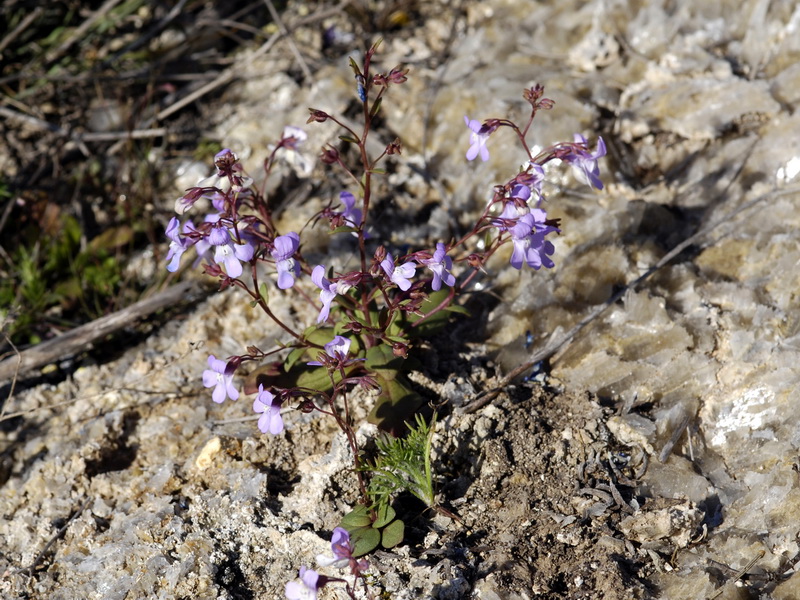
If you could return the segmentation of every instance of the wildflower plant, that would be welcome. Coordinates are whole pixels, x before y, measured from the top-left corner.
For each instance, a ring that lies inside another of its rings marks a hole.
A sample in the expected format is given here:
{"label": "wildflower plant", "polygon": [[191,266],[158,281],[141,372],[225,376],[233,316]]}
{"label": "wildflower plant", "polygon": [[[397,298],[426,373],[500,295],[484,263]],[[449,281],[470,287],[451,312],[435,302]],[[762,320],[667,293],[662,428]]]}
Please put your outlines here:
{"label": "wildflower plant", "polygon": [[[555,249],[550,239],[561,232],[561,220],[548,217],[543,187],[545,164],[558,160],[571,165],[578,180],[602,190],[597,161],[606,153],[601,137],[593,152],[582,135],[534,154],[526,138],[537,112],[554,108],[539,84],[523,91],[531,113],[522,128],[509,119],[489,119],[483,122],[465,117],[470,139],[466,159],[490,160],[492,138],[502,128],[509,128],[521,145],[524,162],[506,182],[497,185],[473,227],[459,239],[435,240],[433,247],[416,249],[405,254],[370,234],[375,179],[383,175],[382,162],[403,150],[399,138],[388,144],[378,156],[370,155],[366,144],[389,89],[405,83],[408,71],[399,66],[385,72],[374,72],[375,44],[365,55],[362,65],[351,59],[364,126],[357,131],[336,116],[311,107],[308,123],[332,125],[339,129],[342,145],[356,148],[357,165],[349,165],[340,149],[330,145],[322,150],[322,163],[342,170],[354,184],[307,221],[311,227],[327,222],[331,234],[351,237],[358,258],[355,268],[339,273],[329,264],[310,264],[303,254],[303,231],[280,231],[273,218],[273,206],[245,172],[235,152],[226,148],[214,156],[215,174],[187,191],[175,204],[177,214],[185,214],[202,198],[210,201],[215,211],[196,220],[172,218],[165,233],[170,242],[166,269],[176,272],[185,253],[193,248],[207,275],[219,280],[220,289],[238,288],[286,334],[278,349],[266,352],[250,345],[245,353],[222,360],[211,355],[202,378],[215,403],[239,397],[233,378],[245,375],[244,394],[254,394],[253,407],[260,432],[278,435],[285,429],[281,408],[320,413],[333,418],[348,440],[361,501],[334,532],[335,561],[349,566],[354,577],[362,577],[369,565],[356,559],[382,544],[388,548],[402,541],[404,526],[390,505],[397,492],[408,489],[430,507],[436,503],[429,455],[433,428],[417,414],[424,400],[413,390],[405,374],[419,364],[412,358],[419,341],[441,330],[455,314],[467,312],[457,301],[493,255],[510,243],[512,268],[553,268]],[[354,388],[374,391],[375,402],[368,418],[390,436],[377,439],[377,458],[365,460],[350,407]],[[308,306],[307,328],[298,329],[279,318],[271,308],[272,296],[297,292]],[[287,127],[263,165],[268,178],[281,154],[299,155],[306,133],[297,127]],[[303,567],[299,581],[287,585],[287,598],[315,597],[318,588],[333,580]],[[272,273],[273,284],[262,280],[264,271]],[[312,285],[296,286],[306,277]]]}

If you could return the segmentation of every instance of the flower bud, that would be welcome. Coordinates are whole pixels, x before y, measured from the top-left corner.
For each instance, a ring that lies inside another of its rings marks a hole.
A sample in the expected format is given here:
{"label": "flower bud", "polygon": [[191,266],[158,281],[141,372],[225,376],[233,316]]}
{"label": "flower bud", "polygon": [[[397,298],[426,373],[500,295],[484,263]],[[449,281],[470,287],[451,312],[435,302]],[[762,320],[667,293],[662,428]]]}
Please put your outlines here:
{"label": "flower bud", "polygon": [[321,123],[326,121],[329,119],[329,115],[323,111],[317,110],[318,109],[309,108],[310,116],[306,123],[317,122]]}
{"label": "flower bud", "polygon": [[400,139],[396,138],[394,141],[387,145],[386,152],[388,155],[401,154],[402,146]]}
{"label": "flower bud", "polygon": [[474,253],[469,255],[467,259],[468,264],[472,267],[478,269],[482,270],[483,260],[481,256]]}
{"label": "flower bud", "polygon": [[340,159],[338,150],[331,146],[329,146],[325,148],[324,147],[319,159],[325,164],[334,164],[338,163]]}
{"label": "flower bud", "polygon": [[407,74],[409,71],[409,69],[404,69],[400,66],[397,66],[390,71],[388,78],[392,83],[400,84],[407,81]]}
{"label": "flower bud", "polygon": [[398,342],[392,344],[392,352],[394,356],[403,358],[407,358],[408,352],[408,345]]}

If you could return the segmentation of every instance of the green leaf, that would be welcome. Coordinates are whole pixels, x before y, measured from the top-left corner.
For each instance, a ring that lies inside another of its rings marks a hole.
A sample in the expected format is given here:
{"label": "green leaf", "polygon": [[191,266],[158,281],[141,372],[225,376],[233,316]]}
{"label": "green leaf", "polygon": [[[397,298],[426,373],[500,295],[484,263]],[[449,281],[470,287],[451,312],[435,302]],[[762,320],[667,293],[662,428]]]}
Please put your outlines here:
{"label": "green leaf", "polygon": [[381,393],[368,417],[368,421],[376,425],[382,430],[398,437],[405,429],[405,422],[423,405],[424,399],[412,389],[406,377],[395,371],[391,380],[384,377],[385,371],[380,371],[375,373],[375,379],[381,387]]}
{"label": "green leaf", "polygon": [[339,226],[332,230],[329,230],[329,234],[333,235],[341,233],[357,233],[357,229],[353,227],[349,226]]}
{"label": "green leaf", "polygon": [[301,347],[300,348],[296,348],[290,352],[284,362],[284,367],[287,372],[291,371],[291,370],[295,365],[307,352],[307,348]]}
{"label": "green leaf", "polygon": [[381,545],[385,548],[389,549],[397,545],[403,541],[404,535],[404,522],[401,520],[396,520],[383,529],[381,537]]}
{"label": "green leaf", "polygon": [[377,518],[372,525],[375,528],[382,528],[391,522],[395,518],[396,514],[395,510],[391,506],[383,505],[378,507],[377,514]]}
{"label": "green leaf", "polygon": [[268,304],[269,298],[269,293],[267,285],[265,283],[261,283],[259,287],[259,293],[264,302]]}
{"label": "green leaf", "polygon": [[[447,310],[442,310],[432,315],[417,327],[406,326],[406,331],[409,336],[420,338],[427,338],[441,331],[449,322],[451,316]],[[420,306],[420,312],[424,315],[429,313],[439,306],[442,302],[446,300],[450,293],[450,289],[442,289],[432,293],[428,297]],[[422,317],[416,314],[407,314],[407,323],[413,324],[419,321]],[[448,308],[453,305],[449,305],[445,308]]]}
{"label": "green leaf", "polygon": [[350,143],[356,144],[360,143],[356,139],[350,136],[342,135],[339,136],[339,140]]}
{"label": "green leaf", "polygon": [[133,229],[125,224],[117,227],[113,227],[105,230],[88,244],[88,250],[93,253],[102,250],[112,250],[129,244],[133,239]]}
{"label": "green leaf", "polygon": [[386,344],[380,344],[368,349],[366,355],[366,361],[365,365],[368,370],[377,372],[384,371],[388,373],[382,373],[383,378],[393,379],[396,372],[403,368],[403,359],[394,355],[390,346]]}
{"label": "green leaf", "polygon": [[453,304],[445,308],[444,310],[449,312],[461,314],[467,316],[471,316],[470,311],[466,308],[460,305]]}
{"label": "green leaf", "polygon": [[373,105],[370,111],[370,117],[374,117],[377,113],[379,110],[382,103],[382,98],[379,98]]}
{"label": "green leaf", "polygon": [[365,555],[377,548],[381,540],[381,532],[377,529],[370,527],[361,527],[353,530],[347,530],[350,534],[350,542],[353,548],[353,557],[359,557]]}
{"label": "green leaf", "polygon": [[342,519],[340,526],[348,530],[354,529],[360,527],[371,526],[372,522],[369,509],[366,506],[359,504],[350,512],[345,515]]}
{"label": "green leaf", "polygon": [[361,75],[361,71],[358,65],[355,60],[351,57],[349,57],[349,64],[355,75]]}

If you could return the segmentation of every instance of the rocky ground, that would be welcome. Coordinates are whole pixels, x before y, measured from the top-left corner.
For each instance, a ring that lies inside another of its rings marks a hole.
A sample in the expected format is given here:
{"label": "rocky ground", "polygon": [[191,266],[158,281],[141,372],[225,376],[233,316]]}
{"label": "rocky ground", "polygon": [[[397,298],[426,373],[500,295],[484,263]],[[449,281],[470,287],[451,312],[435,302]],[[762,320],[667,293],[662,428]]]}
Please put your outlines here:
{"label": "rocky ground", "polygon": [[[411,68],[409,83],[393,91],[380,137],[400,136],[406,149],[379,192],[378,233],[395,241],[438,240],[466,228],[496,183],[507,180],[521,160],[511,138],[492,137],[489,163],[465,163],[468,134],[462,118],[522,117],[521,89],[540,81],[557,107],[534,123],[535,137],[542,146],[582,133],[606,138],[610,155],[600,166],[606,186],[601,193],[582,188],[566,170],[552,169],[548,211],[562,219],[554,271],[517,273],[499,256],[470,299],[472,314],[423,347],[426,368],[413,379],[418,391],[431,402],[443,403],[434,441],[434,463],[440,501],[462,520],[432,514],[404,497],[398,504],[409,526],[404,544],[369,556],[375,598],[767,598],[800,597],[794,566],[798,556],[798,383],[800,263],[800,144],[799,10],[793,2],[721,2],[695,7],[680,2],[489,2],[398,4],[382,18],[398,20],[377,59],[388,68],[402,62]],[[249,344],[270,346],[278,333],[229,291],[196,301],[135,345],[50,383],[27,382],[3,407],[15,416],[0,423],[0,588],[8,598],[279,598],[299,567],[327,550],[331,530],[356,499],[346,444],[329,422],[311,415],[286,414],[287,431],[277,437],[259,435],[246,401],[215,406],[199,380],[208,353],[232,356]],[[288,47],[246,59],[246,75],[229,84],[209,126],[253,171],[285,124],[304,124],[308,106],[346,112],[354,93],[346,60],[356,42],[338,42],[322,52],[321,27],[316,23],[293,31],[305,69]],[[345,185],[312,161],[309,167],[285,165],[277,190],[300,191],[281,218],[287,230],[323,205]],[[504,376],[538,348],[563,341],[536,377],[504,385]],[[308,241],[310,254],[346,256],[346,250],[321,235]],[[284,319],[306,322],[305,308],[288,297],[275,308]],[[326,22],[344,34],[365,35],[356,19],[334,14]],[[308,149],[336,139],[337,130],[309,126]],[[474,412],[467,408],[481,394],[503,385],[500,395]],[[208,168],[185,161],[181,174]],[[362,397],[355,410],[365,416],[370,398]],[[345,597],[331,587],[320,598]]]}

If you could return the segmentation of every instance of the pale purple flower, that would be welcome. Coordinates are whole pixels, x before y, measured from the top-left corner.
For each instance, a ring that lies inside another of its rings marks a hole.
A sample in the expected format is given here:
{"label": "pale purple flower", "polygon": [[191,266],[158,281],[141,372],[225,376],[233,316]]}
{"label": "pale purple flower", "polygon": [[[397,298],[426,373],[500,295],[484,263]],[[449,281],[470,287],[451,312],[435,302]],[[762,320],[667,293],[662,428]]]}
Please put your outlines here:
{"label": "pale purple flower", "polygon": [[239,393],[232,383],[233,373],[227,373],[226,370],[227,363],[222,360],[216,359],[214,355],[210,355],[208,359],[208,364],[210,368],[203,372],[203,384],[205,388],[215,387],[212,396],[212,400],[217,403],[222,403],[228,397],[234,401],[238,399]]}
{"label": "pale purple flower", "polygon": [[389,279],[398,286],[401,290],[406,291],[411,287],[410,278],[414,275],[416,266],[413,262],[408,262],[396,267],[392,256],[387,256],[380,264]]}
{"label": "pale purple flower", "polygon": [[276,263],[276,267],[278,274],[278,280],[277,284],[280,289],[290,289],[294,284],[295,278],[300,274],[300,266],[296,260],[292,258],[299,246],[300,240],[299,235],[293,231],[289,233],[275,238],[274,243],[274,247],[271,254]]}
{"label": "pale purple flower", "polygon": [[284,127],[281,140],[283,147],[287,149],[296,150],[298,145],[299,145],[306,141],[307,137],[307,133],[302,129],[295,126],[288,125]]}
{"label": "pale purple flower", "polygon": [[515,269],[520,269],[523,261],[536,270],[544,266],[551,269],[555,263],[549,258],[554,252],[554,245],[545,239],[546,234],[559,231],[555,227],[545,224],[546,218],[546,212],[541,209],[532,209],[532,210],[518,218],[516,224],[509,229],[514,247],[510,263]]}
{"label": "pale purple flower", "polygon": [[340,201],[344,204],[345,210],[340,213],[346,223],[354,228],[361,224],[362,218],[362,210],[355,208],[355,204],[356,200],[353,194],[347,191],[342,191],[340,194]]}
{"label": "pale purple flower", "polygon": [[449,272],[452,267],[452,258],[446,255],[446,248],[444,243],[438,242],[432,259],[424,259],[419,262],[428,267],[433,273],[433,279],[430,285],[434,291],[438,291],[441,287],[442,282],[451,287],[455,284],[455,278],[453,274]]}
{"label": "pale purple flower", "polygon": [[[543,167],[539,164],[534,162],[528,162],[526,166],[526,172],[524,173],[517,176],[517,180],[530,188],[538,196],[541,202],[542,188],[545,176]],[[532,172],[527,172],[528,168]]]}
{"label": "pale purple flower", "polygon": [[321,289],[320,295],[320,299],[323,305],[317,320],[318,323],[327,320],[332,302],[336,295],[346,293],[352,286],[345,281],[341,280],[334,282],[329,281],[324,275],[327,269],[322,265],[317,265],[312,271],[311,277],[314,284]]}
{"label": "pale purple flower", "polygon": [[316,600],[318,591],[324,584],[324,579],[314,570],[301,566],[299,573],[300,581],[294,581],[287,583],[285,590],[286,598],[290,600]]}
{"label": "pale purple flower", "polygon": [[284,427],[280,411],[281,406],[279,402],[275,402],[275,396],[268,391],[263,389],[263,385],[259,384],[259,390],[253,404],[253,410],[257,413],[261,413],[258,423],[258,427],[262,433],[269,433],[276,435],[282,432]]}
{"label": "pale purple flower", "polygon": [[349,533],[344,528],[338,527],[334,529],[331,540],[331,549],[333,553],[333,557],[326,556],[321,554],[317,556],[317,562],[321,567],[333,566],[340,569],[348,566],[352,555],[352,550]]}
{"label": "pale purple flower", "polygon": [[[513,202],[507,202],[499,216],[493,219],[492,223],[501,231],[510,231],[515,227],[519,227],[517,230],[517,237],[523,237],[529,233],[532,226],[530,222],[519,223],[519,219],[524,215],[529,213],[529,209],[517,207]],[[529,228],[526,232],[522,228],[526,226]]]}
{"label": "pale purple flower", "polygon": [[229,277],[234,278],[238,277],[244,272],[240,261],[249,262],[252,258],[255,251],[254,247],[249,241],[243,240],[243,243],[236,243],[228,229],[222,222],[218,221],[211,229],[208,236],[208,242],[215,247],[214,256],[214,262],[221,266],[224,266],[226,272]]}
{"label": "pale purple flower", "polygon": [[588,152],[588,142],[581,134],[574,134],[574,141],[577,146],[573,146],[573,152],[565,155],[564,159],[571,164],[576,178],[581,182],[601,190],[603,189],[603,184],[599,176],[599,168],[597,162],[598,159],[606,155],[606,147],[602,137],[598,137],[597,145],[594,153]]}
{"label": "pale purple flower", "polygon": [[334,557],[323,555],[317,555],[317,561],[319,565],[324,567],[331,566],[340,569],[350,566],[353,573],[357,574],[368,569],[369,565],[366,560],[356,560],[353,556],[353,547],[350,540],[350,536],[347,530],[340,527],[334,529],[331,540],[331,549]]}
{"label": "pale purple flower", "polygon": [[[331,341],[324,345],[325,353],[332,359],[340,361],[346,361],[351,344],[351,340],[342,336],[337,335]],[[311,361],[306,364],[313,366],[322,366],[322,361]]]}
{"label": "pale purple flower", "polygon": [[552,243],[546,240],[544,234],[540,233],[533,233],[523,238],[512,238],[514,249],[510,262],[511,266],[517,269],[521,268],[523,260],[531,267],[537,270],[543,265],[547,268],[553,268],[554,262],[548,257],[554,253],[554,247]]}
{"label": "pale purple flower", "polygon": [[[179,221],[176,217],[172,217],[169,222],[165,232],[166,236],[170,239],[170,244],[166,259],[168,261],[167,270],[170,272],[174,272],[178,269],[182,255],[192,244],[191,239],[179,236]],[[191,222],[184,223],[183,234],[187,233],[193,229]]]}
{"label": "pale purple flower", "polygon": [[479,155],[484,162],[489,160],[489,152],[486,143],[493,129],[489,128],[484,128],[478,120],[470,120],[466,115],[464,119],[467,126],[471,131],[470,140],[470,147],[466,154],[467,160],[472,161]]}
{"label": "pale purple flower", "polygon": [[219,211],[220,213],[224,212],[225,208],[226,195],[218,191],[214,191],[210,196],[211,203],[215,210]]}

